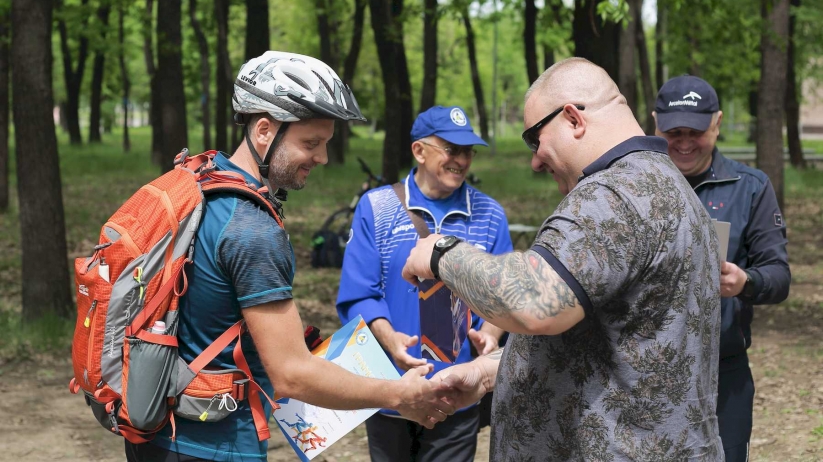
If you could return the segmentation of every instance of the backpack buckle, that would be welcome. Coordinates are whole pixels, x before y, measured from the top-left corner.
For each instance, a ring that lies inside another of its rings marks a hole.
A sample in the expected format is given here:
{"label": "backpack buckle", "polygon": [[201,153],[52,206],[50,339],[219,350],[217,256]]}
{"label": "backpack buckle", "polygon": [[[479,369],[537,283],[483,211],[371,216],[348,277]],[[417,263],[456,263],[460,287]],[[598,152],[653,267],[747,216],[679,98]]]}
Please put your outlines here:
{"label": "backpack buckle", "polygon": [[231,396],[237,401],[241,401],[246,399],[248,394],[248,389],[249,379],[248,378],[244,379],[235,380],[232,384],[232,391]]}

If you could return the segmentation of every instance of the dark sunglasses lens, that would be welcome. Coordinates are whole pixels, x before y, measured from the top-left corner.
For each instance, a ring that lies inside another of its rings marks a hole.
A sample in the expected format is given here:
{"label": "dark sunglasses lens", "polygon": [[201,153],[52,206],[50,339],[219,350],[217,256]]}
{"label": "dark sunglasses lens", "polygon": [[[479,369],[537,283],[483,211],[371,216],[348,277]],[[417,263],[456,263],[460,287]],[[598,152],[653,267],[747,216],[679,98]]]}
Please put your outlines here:
{"label": "dark sunglasses lens", "polygon": [[539,141],[535,135],[534,131],[531,129],[523,133],[522,137],[524,141],[527,146],[532,152],[536,152],[539,147]]}

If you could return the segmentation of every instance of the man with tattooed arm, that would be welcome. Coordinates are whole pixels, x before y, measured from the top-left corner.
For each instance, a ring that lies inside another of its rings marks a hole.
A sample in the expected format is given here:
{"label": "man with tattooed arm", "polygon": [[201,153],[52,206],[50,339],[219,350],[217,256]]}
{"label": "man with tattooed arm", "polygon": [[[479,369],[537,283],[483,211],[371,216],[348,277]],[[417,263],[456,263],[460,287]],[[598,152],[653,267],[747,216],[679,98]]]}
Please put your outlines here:
{"label": "man with tattooed arm", "polygon": [[410,282],[437,277],[489,322],[513,334],[505,349],[441,371],[435,377],[460,392],[454,406],[465,406],[494,388],[490,459],[497,461],[554,460],[723,460],[723,453],[715,414],[720,313],[718,241],[710,218],[668,155],[665,139],[645,136],[614,82],[603,69],[581,58],[570,58],[547,69],[526,93],[523,138],[533,153],[531,168],[550,172],[565,198],[543,224],[530,250],[499,255],[487,254],[450,236],[433,235],[418,242],[402,272]]}

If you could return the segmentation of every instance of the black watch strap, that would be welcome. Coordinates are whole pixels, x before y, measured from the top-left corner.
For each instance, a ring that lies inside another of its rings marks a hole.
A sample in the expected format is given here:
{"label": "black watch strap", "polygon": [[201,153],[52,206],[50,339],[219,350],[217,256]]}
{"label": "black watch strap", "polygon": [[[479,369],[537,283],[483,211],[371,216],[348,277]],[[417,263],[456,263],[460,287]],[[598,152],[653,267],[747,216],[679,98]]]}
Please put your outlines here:
{"label": "black watch strap", "polygon": [[443,255],[447,252],[453,248],[463,240],[453,236],[446,236],[447,238],[451,238],[453,241],[444,247],[438,246],[439,241],[435,245],[432,254],[430,262],[430,268],[436,280],[440,280],[439,273],[439,262]]}

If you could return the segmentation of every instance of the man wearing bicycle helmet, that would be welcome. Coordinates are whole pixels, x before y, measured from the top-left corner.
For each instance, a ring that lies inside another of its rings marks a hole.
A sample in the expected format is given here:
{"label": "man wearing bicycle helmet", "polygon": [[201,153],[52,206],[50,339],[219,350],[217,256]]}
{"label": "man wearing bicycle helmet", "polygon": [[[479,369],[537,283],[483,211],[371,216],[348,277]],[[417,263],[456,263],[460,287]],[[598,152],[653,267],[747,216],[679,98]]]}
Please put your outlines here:
{"label": "man wearing bicycle helmet", "polygon": [[[488,145],[474,133],[465,112],[459,107],[436,106],[420,114],[412,127],[412,152],[418,164],[409,174],[400,187],[386,186],[369,191],[359,202],[354,215],[350,240],[346,249],[337,303],[338,313],[344,323],[361,314],[400,373],[426,365],[434,365],[435,371],[445,368],[446,363],[423,359],[420,340],[421,334],[418,294],[401,276],[401,270],[418,237],[418,232],[407,210],[419,215],[430,232],[452,234],[489,253],[499,254],[511,251],[512,245],[505,211],[496,201],[469,185],[465,181],[475,153],[474,145]],[[429,461],[472,461],[476,451],[479,409],[472,404],[430,430],[400,417],[392,410],[384,409],[366,422],[372,461],[424,460]],[[472,315],[472,327],[455,362],[462,363],[471,360],[471,345],[481,355],[497,348],[502,331]]]}
{"label": "man wearing bicycle helmet", "polygon": [[[285,230],[255,203],[235,194],[208,196],[203,218],[195,240],[193,265],[187,265],[188,292],[180,299],[178,340],[180,356],[189,363],[229,327],[244,318],[249,331],[241,345],[254,379],[271,397],[275,388],[280,396],[291,397],[326,408],[345,409],[389,407],[429,428],[455,410],[439,398],[445,397],[442,389],[423,378],[432,367],[416,367],[396,382],[359,377],[327,361],[311,355],[304,341],[301,320],[292,297],[294,253]],[[312,57],[271,51],[244,64],[236,80],[233,106],[245,128],[245,139],[230,158],[221,152],[215,157],[216,169],[241,175],[249,184],[272,191],[303,188],[313,167],[327,162],[326,145],[333,133],[334,120],[365,120],[351,92],[330,67]],[[125,442],[128,461],[259,460],[267,459],[267,426],[271,408],[263,398],[263,429],[258,429],[247,399],[237,403],[237,409],[218,422],[203,422],[176,418],[149,443],[137,445]],[[237,368],[231,346],[218,355],[210,366],[224,369]],[[279,210],[282,204],[269,197]]]}

